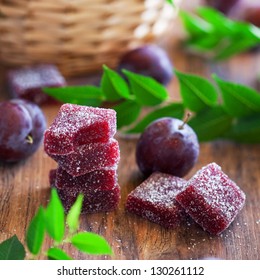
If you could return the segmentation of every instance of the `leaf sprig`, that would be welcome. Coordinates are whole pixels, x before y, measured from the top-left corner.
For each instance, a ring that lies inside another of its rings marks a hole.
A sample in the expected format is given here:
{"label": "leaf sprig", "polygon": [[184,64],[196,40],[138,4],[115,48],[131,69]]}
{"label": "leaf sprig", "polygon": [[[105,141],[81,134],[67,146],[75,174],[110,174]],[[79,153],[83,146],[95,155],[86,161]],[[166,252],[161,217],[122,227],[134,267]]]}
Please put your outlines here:
{"label": "leaf sprig", "polygon": [[[36,214],[31,221],[27,230],[25,239],[28,251],[31,256],[30,258],[34,259],[40,256],[44,241],[45,234],[47,233],[53,242],[53,246],[43,253],[48,259],[55,260],[71,260],[73,259],[60,247],[67,242],[83,253],[99,255],[112,255],[112,250],[110,246],[104,238],[97,234],[89,232],[78,232],[79,224],[79,218],[82,206],[83,199],[83,195],[79,195],[66,216],[61,202],[58,196],[56,189],[52,187],[50,201],[45,209],[41,205]],[[15,235],[0,244],[0,260],[22,260],[26,258],[26,248],[18,239],[16,235]]]}
{"label": "leaf sprig", "polygon": [[[246,143],[260,143],[260,139],[259,135],[260,129],[260,93],[253,89],[247,86],[226,81],[214,74],[212,76],[215,83],[211,85],[211,92],[209,89],[209,82],[207,79],[194,75],[177,72],[177,76],[181,84],[181,94],[184,102],[187,106],[188,109],[194,112],[194,117],[189,121],[189,125],[194,128],[200,141],[209,141],[221,138]],[[191,95],[196,96],[197,100],[194,97],[192,105],[186,102]],[[204,100],[204,107],[198,107]],[[194,87],[190,87],[190,82]],[[244,125],[240,126],[242,122]],[[205,102],[206,99],[208,103]]]}
{"label": "leaf sprig", "polygon": [[183,11],[179,12],[188,36],[186,43],[189,48],[198,52],[209,55],[215,59],[220,60],[226,59],[234,55],[247,50],[260,44],[260,28],[248,23],[232,20],[230,19],[220,12],[212,8],[201,7],[197,9],[196,15]]}
{"label": "leaf sprig", "polygon": [[[110,106],[117,111],[118,128],[122,133],[131,134],[139,134],[153,121],[159,118],[166,117],[170,117],[182,119],[187,110],[192,113],[192,117],[189,122],[197,134],[200,141],[211,141],[219,138],[248,143],[260,143],[260,93],[253,89],[247,86],[226,81],[215,75],[212,76],[213,82],[197,75],[187,74],[176,70],[175,73],[180,85],[181,101],[175,102],[171,101],[165,87],[160,84],[151,78],[136,74],[129,71],[124,71],[128,81],[127,83],[119,74],[105,66],[100,87],[95,88],[95,92],[99,92],[96,99],[100,101],[98,106],[102,106],[102,101],[117,103]],[[46,93],[59,100],[67,102],[85,105],[93,105],[93,86],[79,86],[79,93],[76,86],[72,87],[56,88],[49,88],[43,89]],[[142,116],[143,108],[150,112]],[[85,100],[83,97],[85,91]],[[76,102],[80,99],[80,103]]]}
{"label": "leaf sprig", "polygon": [[[122,71],[127,78],[128,82],[115,71],[103,65],[103,73],[100,87],[88,86],[79,86],[79,91],[77,90],[77,86],[71,86],[60,88],[43,88],[44,92],[60,101],[82,105],[93,106],[93,102],[98,106],[102,106],[104,101],[116,105],[111,106],[117,113],[117,128],[123,130],[133,133],[139,133],[143,131],[147,124],[159,117],[169,116],[180,118],[183,116],[184,110],[181,104],[170,106],[167,102],[169,95],[165,87],[152,78],[141,75],[125,70]],[[158,109],[156,113],[152,112],[144,117],[146,118],[135,124],[142,111],[142,109],[147,107],[152,108],[156,107]],[[98,93],[95,100],[95,93]]]}

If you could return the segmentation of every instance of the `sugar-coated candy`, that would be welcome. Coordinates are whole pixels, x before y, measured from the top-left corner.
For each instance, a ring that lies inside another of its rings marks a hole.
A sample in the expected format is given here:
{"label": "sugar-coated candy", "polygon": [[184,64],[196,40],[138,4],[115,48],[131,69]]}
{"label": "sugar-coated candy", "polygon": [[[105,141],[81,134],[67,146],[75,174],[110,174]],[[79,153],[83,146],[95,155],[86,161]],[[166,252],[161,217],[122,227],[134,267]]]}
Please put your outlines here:
{"label": "sugar-coated candy", "polygon": [[56,187],[60,198],[66,211],[68,211],[75,201],[77,196],[81,193],[84,195],[84,199],[82,209],[82,213],[90,213],[99,212],[110,211],[114,210],[117,206],[119,202],[120,196],[120,188],[117,181],[117,175],[114,169],[106,170],[100,170],[88,173],[82,176],[74,177],[70,175],[64,170],[59,166],[57,170],[51,170],[49,174],[49,178],[51,186]]}
{"label": "sugar-coated candy", "polygon": [[66,81],[55,65],[47,64],[40,64],[42,65],[31,66],[10,70],[7,75],[8,85],[13,98],[21,98],[26,99],[38,104],[42,104],[54,100],[42,91],[42,87],[61,87],[66,85]]}
{"label": "sugar-coated candy", "polygon": [[166,228],[173,228],[180,224],[184,220],[186,216],[185,212],[183,209],[175,199],[175,197],[184,187],[186,180],[170,175],[158,172],[155,172],[147,179],[141,184],[137,187],[128,195],[126,205],[126,209],[130,212],[138,215],[162,226]]}
{"label": "sugar-coated candy", "polygon": [[211,163],[201,169],[188,181],[184,190],[177,194],[176,199],[190,216],[205,230],[212,234],[216,235],[222,232],[230,225],[242,208],[245,202],[246,197],[244,193],[221,169],[222,168],[215,163]]}
{"label": "sugar-coated candy", "polygon": [[49,154],[49,156],[55,160],[62,168],[66,170],[66,172],[73,176],[79,176],[92,171],[101,169],[108,168],[115,166],[119,163],[120,156],[118,140],[112,139],[106,143],[93,143],[80,146],[76,148],[74,152],[66,155],[61,155]]}
{"label": "sugar-coated candy", "polygon": [[47,154],[57,154],[61,155],[72,153],[79,146],[97,142],[104,143],[108,142],[116,133],[116,113],[113,109],[97,108],[72,104],[63,104],[53,122],[45,132],[44,139],[44,148]]}
{"label": "sugar-coated candy", "polygon": [[109,190],[107,189],[86,189],[82,190],[80,189],[76,189],[75,188],[73,192],[69,192],[65,189],[57,189],[58,194],[60,198],[64,208],[67,213],[71,207],[80,193],[84,196],[81,213],[87,213],[106,212],[115,210],[118,205],[120,198],[120,189],[118,185]]}
{"label": "sugar-coated candy", "polygon": [[58,167],[56,171],[56,175],[55,186],[59,189],[66,189],[66,193],[74,193],[78,188],[82,191],[86,189],[90,189],[94,190],[98,189],[109,190],[118,184],[118,180],[117,173],[115,168],[99,170],[87,173],[81,176],[74,177],[69,174],[62,168]]}

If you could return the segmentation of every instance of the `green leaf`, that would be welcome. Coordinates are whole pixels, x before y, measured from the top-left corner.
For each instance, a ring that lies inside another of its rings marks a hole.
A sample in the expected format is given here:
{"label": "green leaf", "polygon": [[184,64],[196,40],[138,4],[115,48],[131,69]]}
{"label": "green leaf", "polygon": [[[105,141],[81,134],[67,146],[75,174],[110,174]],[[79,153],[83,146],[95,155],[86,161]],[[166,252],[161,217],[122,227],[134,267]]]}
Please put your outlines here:
{"label": "green leaf", "polygon": [[206,34],[212,32],[212,28],[211,24],[208,23],[200,18],[196,16],[191,15],[188,13],[184,11],[180,11],[179,15],[180,15],[182,21],[186,29],[190,36],[191,37],[197,37],[206,36]]}
{"label": "green leaf", "polygon": [[230,34],[236,26],[235,27],[235,22],[224,16],[224,14],[220,12],[215,9],[207,7],[198,7],[197,12],[201,17],[204,20],[209,24],[211,24],[213,32],[213,28],[215,33],[217,33],[221,36]]}
{"label": "green leaf", "polygon": [[117,128],[119,129],[132,123],[137,119],[140,113],[141,109],[140,105],[133,101],[125,101],[121,103],[113,107],[113,108],[117,113]]}
{"label": "green leaf", "polygon": [[174,5],[174,0],[166,0],[166,2],[174,6],[175,4]]}
{"label": "green leaf", "polygon": [[188,122],[189,125],[193,128],[196,133],[198,137],[199,141],[210,141],[221,137],[224,133],[230,129],[232,122],[232,117],[227,114],[220,106],[213,108],[209,108],[199,113]]}
{"label": "green leaf", "polygon": [[112,250],[110,246],[104,238],[99,235],[89,232],[84,232],[74,235],[71,239],[71,243],[79,250],[85,253],[91,254],[102,255],[110,255],[112,254]]}
{"label": "green leaf", "polygon": [[228,58],[236,54],[242,53],[242,52],[247,50],[256,45],[256,44],[255,40],[240,40],[235,44],[231,44],[225,47],[216,53],[215,58],[217,60],[223,60]]}
{"label": "green leaf", "polygon": [[132,128],[128,130],[127,129],[127,133],[141,133],[149,124],[157,119],[164,117],[174,117],[172,118],[182,119],[184,114],[184,108],[182,104],[180,103],[174,103],[167,106],[165,106],[155,110],[148,114],[138,123]]}
{"label": "green leaf", "polygon": [[55,241],[60,242],[61,242],[64,236],[65,226],[64,222],[65,218],[64,209],[62,204],[58,196],[56,188],[52,188],[50,201],[45,211],[45,217],[46,229],[48,233]]}
{"label": "green leaf", "polygon": [[223,107],[228,114],[235,117],[240,117],[253,114],[260,111],[260,93],[249,87],[239,84],[232,83],[221,79],[214,74],[213,77],[217,83],[221,91],[223,100]]}
{"label": "green leaf", "polygon": [[213,36],[202,36],[197,38],[198,37],[193,38],[188,41],[188,44],[190,48],[196,49],[199,51],[211,49],[213,49],[217,47],[219,43],[219,38],[216,37],[218,36],[211,37]]}
{"label": "green leaf", "polygon": [[31,221],[28,228],[26,236],[26,240],[27,246],[29,250],[32,254],[37,255],[41,249],[42,245],[44,239],[45,225],[44,211],[42,207],[40,207],[37,212],[33,219]]}
{"label": "green leaf", "polygon": [[103,66],[103,68],[104,72],[102,77],[101,84],[102,91],[105,96],[107,101],[117,101],[123,98],[126,99],[131,99],[131,98],[128,86],[125,80],[116,72],[112,70],[106,66]]}
{"label": "green leaf", "polygon": [[24,260],[25,256],[25,251],[24,247],[20,241],[18,239],[16,235],[15,235],[10,238],[4,241],[0,244],[0,260]]}
{"label": "green leaf", "polygon": [[207,80],[199,76],[190,74],[185,74],[178,71],[175,71],[178,79],[180,83],[180,87],[181,95],[183,100],[184,106],[194,112],[198,112],[204,109],[209,106],[211,107],[215,105],[217,101],[218,96],[216,91],[212,84]]}
{"label": "green leaf", "polygon": [[235,141],[237,142],[253,144],[256,143],[260,143],[260,114],[257,114],[252,116],[243,118],[238,120],[237,121],[232,127],[232,129],[227,132],[225,136],[225,137]]}
{"label": "green leaf", "polygon": [[73,233],[78,229],[79,225],[79,218],[81,211],[83,200],[84,196],[81,194],[79,194],[75,202],[70,209],[68,213],[66,221],[67,221],[67,224],[71,233]]}
{"label": "green leaf", "polygon": [[69,103],[81,105],[93,106],[96,107],[100,106],[104,99],[103,93],[102,92],[100,88],[93,86],[68,86],[64,87],[50,88],[45,88],[42,90],[50,96],[60,101],[65,103]]}
{"label": "green leaf", "polygon": [[188,47],[196,50],[201,53],[211,55],[216,59],[225,59],[231,56],[244,51],[258,45],[260,42],[260,29],[252,24],[232,20],[215,9],[202,7],[197,8],[197,15],[193,15],[188,13],[181,13],[181,16],[188,35],[186,42]]}
{"label": "green leaf", "polygon": [[72,258],[65,253],[62,249],[58,248],[50,248],[47,252],[47,256],[49,260],[73,260]]}
{"label": "green leaf", "polygon": [[126,70],[122,70],[123,72],[127,77],[129,81],[132,92],[136,98],[136,102],[140,104],[142,106],[152,106],[160,104],[168,98],[168,94],[165,87],[152,78],[131,72]]}

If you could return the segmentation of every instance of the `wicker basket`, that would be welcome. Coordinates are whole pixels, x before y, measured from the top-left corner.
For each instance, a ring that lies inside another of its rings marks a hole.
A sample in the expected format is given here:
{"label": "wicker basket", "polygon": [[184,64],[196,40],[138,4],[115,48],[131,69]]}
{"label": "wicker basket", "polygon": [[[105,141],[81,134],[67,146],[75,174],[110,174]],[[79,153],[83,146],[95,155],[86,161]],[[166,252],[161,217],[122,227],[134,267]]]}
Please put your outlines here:
{"label": "wicker basket", "polygon": [[153,41],[164,32],[176,14],[176,10],[167,4],[165,0],[46,0],[0,0],[0,59],[3,64],[14,66],[27,65],[39,63],[52,63],[57,65],[64,75],[68,76],[96,71],[101,69],[101,64],[107,64],[113,68],[120,54],[129,48]]}

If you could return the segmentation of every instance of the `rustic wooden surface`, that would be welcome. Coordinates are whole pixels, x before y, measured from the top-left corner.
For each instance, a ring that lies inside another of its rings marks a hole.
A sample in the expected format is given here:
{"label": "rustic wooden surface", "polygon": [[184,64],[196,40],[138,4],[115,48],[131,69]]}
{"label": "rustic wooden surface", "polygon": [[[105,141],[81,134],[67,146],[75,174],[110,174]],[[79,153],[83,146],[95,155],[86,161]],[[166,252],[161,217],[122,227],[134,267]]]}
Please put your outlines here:
{"label": "rustic wooden surface", "polygon": [[[112,259],[202,259],[208,257],[214,257],[222,259],[260,259],[260,145],[244,145],[223,141],[216,141],[208,143],[202,143],[198,163],[187,176],[188,178],[201,167],[213,161],[221,165],[224,171],[243,189],[247,196],[245,207],[228,229],[220,236],[212,236],[205,232],[197,225],[191,222],[172,230],[168,230],[134,215],[126,213],[124,206],[128,193],[138,185],[143,180],[135,162],[135,151],[136,139],[123,139],[118,137],[121,153],[121,159],[118,171],[122,197],[118,208],[115,212],[81,215],[81,230],[93,231],[104,236],[112,246],[114,253]],[[48,202],[50,191],[48,179],[48,173],[51,168],[55,168],[56,164],[53,160],[46,156],[42,147],[31,157],[25,161],[14,165],[0,164],[0,241],[5,239],[15,234],[23,241],[28,224],[40,205],[44,205]],[[170,43],[167,48],[176,68],[181,71],[200,74],[210,78],[211,72],[216,72],[222,77],[254,86],[257,75],[260,71],[259,55],[252,53],[241,55],[223,63],[213,63],[205,59],[186,53],[179,48],[173,48]],[[110,259],[110,257],[104,257],[88,256],[78,253],[66,245],[63,246],[75,259]],[[49,124],[53,119],[60,107],[56,105],[51,106],[45,105],[43,109]],[[178,98],[179,93],[178,81],[174,78],[168,90],[173,98]],[[1,90],[0,99],[7,99],[8,95],[4,85],[4,70],[0,71]],[[71,80],[70,83],[87,82],[89,78],[82,78],[78,80]],[[45,243],[46,248],[49,244],[48,238]]]}

